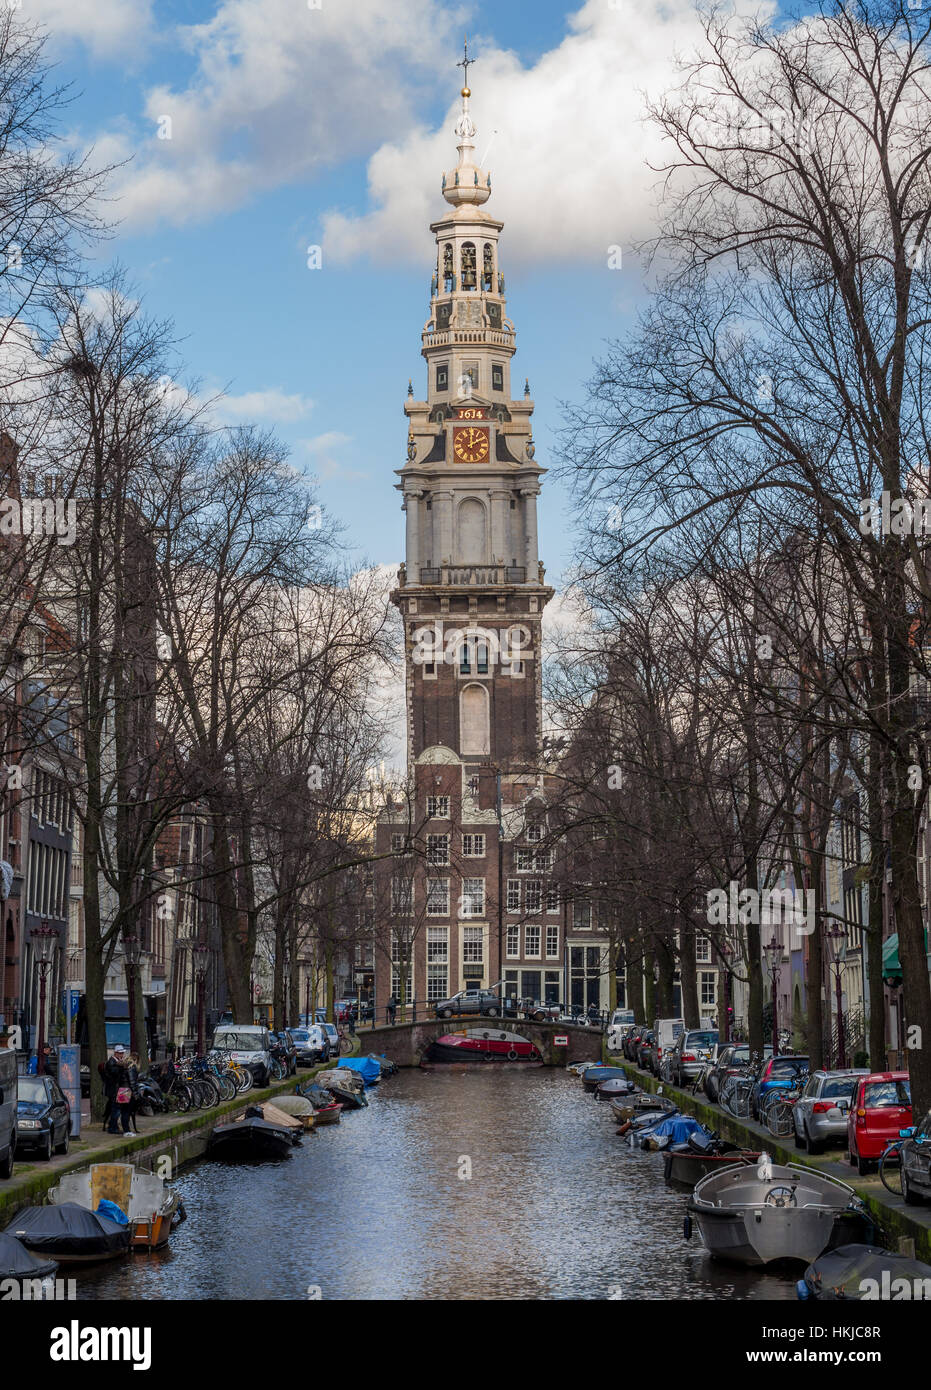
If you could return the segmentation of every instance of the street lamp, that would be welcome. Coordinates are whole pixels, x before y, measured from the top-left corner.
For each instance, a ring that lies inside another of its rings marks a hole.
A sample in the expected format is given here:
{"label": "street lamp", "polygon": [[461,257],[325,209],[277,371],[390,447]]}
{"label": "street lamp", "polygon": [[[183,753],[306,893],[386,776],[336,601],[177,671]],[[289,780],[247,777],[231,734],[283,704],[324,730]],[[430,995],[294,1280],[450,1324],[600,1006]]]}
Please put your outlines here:
{"label": "street lamp", "polygon": [[312,1024],[311,1013],[311,978],[313,966],[313,957],[300,957],[300,964],[304,970],[305,990],[305,1021],[308,1028]]}
{"label": "street lamp", "polygon": [[832,945],[832,965],[835,976],[835,990],[837,1025],[837,1068],[843,1068],[845,1064],[846,1042],[842,1008],[842,995],[841,972],[842,963],[841,947],[846,941],[846,931],[836,922],[825,933]]}
{"label": "street lamp", "polygon": [[142,943],[140,938],[131,933],[124,935],[122,941],[123,955],[127,968],[129,1013],[130,1017],[130,1053],[135,1056],[137,1052],[136,1017],[135,1011],[136,1003],[136,983],[137,969],[142,957]]}
{"label": "street lamp", "polygon": [[196,941],[193,945],[192,950],[197,988],[197,1046],[198,1056],[203,1056],[205,1052],[205,980],[209,953],[209,949],[206,943]]}
{"label": "street lamp", "polygon": [[733,952],[731,945],[726,940],[721,942],[719,950],[723,966],[723,1027],[719,1027],[723,1044],[729,1043],[731,1001],[730,988],[730,963]]}
{"label": "street lamp", "polygon": [[48,925],[48,918],[43,918],[40,927],[32,929],[31,938],[40,981],[39,1024],[37,1046],[37,1074],[45,1074],[45,1041],[46,1021],[45,1017],[47,980],[59,934]]}
{"label": "street lamp", "polygon": [[777,981],[777,976],[782,949],[774,934],[770,942],[764,949],[769,962],[772,985],[772,1040],[773,1056],[778,1055]]}

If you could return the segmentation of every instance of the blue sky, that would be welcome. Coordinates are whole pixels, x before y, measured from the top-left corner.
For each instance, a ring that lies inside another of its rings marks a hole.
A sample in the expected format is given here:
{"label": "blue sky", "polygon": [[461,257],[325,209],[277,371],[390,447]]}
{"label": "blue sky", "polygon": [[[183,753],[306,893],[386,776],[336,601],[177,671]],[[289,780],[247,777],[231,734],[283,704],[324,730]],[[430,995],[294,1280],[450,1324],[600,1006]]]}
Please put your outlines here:
{"label": "blue sky", "polygon": [[[491,211],[505,220],[500,257],[518,337],[514,390],[528,375],[536,402],[537,459],[554,462],[564,400],[577,400],[603,344],[628,330],[643,292],[632,243],[652,230],[655,176],[646,168],[653,138],[640,120],[644,90],[659,91],[671,80],[673,52],[697,34],[690,4],[676,0],[592,0],[576,6],[506,0],[455,7],[425,0],[164,0],[26,0],[48,27],[60,77],[74,84],[75,98],[65,118],[69,140],[94,147],[99,159],[128,161],[114,178],[111,212],[123,221],[100,256],[121,260],[151,314],[174,318],[189,370],[209,390],[229,388],[229,416],[273,428],[290,446],[295,464],[319,478],[319,498],[344,525],[354,559],[394,565],[403,557],[403,517],[392,484],[405,456],[406,428],[402,408],[410,376],[418,398],[426,388],[419,338],[427,310],[434,245],[428,222],[441,214],[440,174],[456,161],[454,134],[463,29],[478,61],[470,73],[478,150],[493,174]],[[540,548],[551,580],[559,581],[572,553],[571,498],[550,478],[540,503]],[[322,246],[322,269],[306,268],[310,245]],[[608,269],[610,247],[622,247],[623,269]]]}

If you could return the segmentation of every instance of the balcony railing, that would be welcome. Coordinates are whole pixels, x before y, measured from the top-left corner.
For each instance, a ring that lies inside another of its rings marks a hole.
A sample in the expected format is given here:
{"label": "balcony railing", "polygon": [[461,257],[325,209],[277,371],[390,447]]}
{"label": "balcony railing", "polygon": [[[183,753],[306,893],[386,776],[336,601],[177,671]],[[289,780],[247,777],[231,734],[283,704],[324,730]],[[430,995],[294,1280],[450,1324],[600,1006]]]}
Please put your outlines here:
{"label": "balcony railing", "polygon": [[477,586],[525,584],[526,580],[526,566],[465,566],[420,567],[420,584],[429,585]]}

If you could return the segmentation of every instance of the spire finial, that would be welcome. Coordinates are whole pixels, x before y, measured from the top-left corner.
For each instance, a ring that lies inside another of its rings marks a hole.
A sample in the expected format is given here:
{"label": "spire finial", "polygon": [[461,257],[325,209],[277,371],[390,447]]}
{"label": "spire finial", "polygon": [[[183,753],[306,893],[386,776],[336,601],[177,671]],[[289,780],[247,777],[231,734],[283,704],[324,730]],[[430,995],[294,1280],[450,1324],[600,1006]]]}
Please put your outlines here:
{"label": "spire finial", "polygon": [[464,78],[462,96],[470,95],[468,84],[468,68],[475,60],[468,57],[467,35],[464,36],[464,58],[456,64],[464,69]]}

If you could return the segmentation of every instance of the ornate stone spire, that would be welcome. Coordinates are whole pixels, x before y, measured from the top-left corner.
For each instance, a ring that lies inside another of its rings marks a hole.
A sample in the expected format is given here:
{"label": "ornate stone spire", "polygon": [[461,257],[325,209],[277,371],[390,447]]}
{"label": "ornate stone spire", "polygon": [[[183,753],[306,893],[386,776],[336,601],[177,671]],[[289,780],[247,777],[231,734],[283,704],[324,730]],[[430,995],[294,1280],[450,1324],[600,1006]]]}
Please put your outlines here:
{"label": "ornate stone spire", "polygon": [[474,163],[474,139],[476,129],[469,110],[470,91],[467,75],[468,66],[476,60],[468,58],[467,37],[464,44],[464,58],[456,65],[464,67],[465,79],[461,92],[462,107],[455,131],[459,139],[458,149],[459,160],[455,169],[444,174],[442,188],[444,198],[453,206],[476,205],[486,202],[491,192],[490,176]]}

